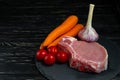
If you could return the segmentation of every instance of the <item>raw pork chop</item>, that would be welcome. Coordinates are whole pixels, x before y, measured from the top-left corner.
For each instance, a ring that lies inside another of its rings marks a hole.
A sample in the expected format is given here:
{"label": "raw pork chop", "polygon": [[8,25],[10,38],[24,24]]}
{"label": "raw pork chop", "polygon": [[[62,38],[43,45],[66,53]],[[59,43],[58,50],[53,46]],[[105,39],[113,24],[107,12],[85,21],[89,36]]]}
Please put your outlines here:
{"label": "raw pork chop", "polygon": [[108,56],[107,51],[103,46],[96,42],[92,42],[90,43],[83,41],[79,41],[76,39],[72,37],[67,37],[69,36],[65,37],[58,43],[58,45],[59,49],[67,52],[70,56],[69,63],[71,68],[74,68],[79,70],[80,71],[88,72],[92,72],[101,73],[99,72],[103,71],[107,69],[108,60]]}

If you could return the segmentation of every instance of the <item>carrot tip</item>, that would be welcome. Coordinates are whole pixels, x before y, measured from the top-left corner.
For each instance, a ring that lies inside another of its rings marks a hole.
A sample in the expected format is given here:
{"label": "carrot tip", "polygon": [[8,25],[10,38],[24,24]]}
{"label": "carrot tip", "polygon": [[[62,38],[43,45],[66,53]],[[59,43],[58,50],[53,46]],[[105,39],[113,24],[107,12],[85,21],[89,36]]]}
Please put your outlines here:
{"label": "carrot tip", "polygon": [[43,49],[44,48],[42,44],[40,45],[40,49]]}

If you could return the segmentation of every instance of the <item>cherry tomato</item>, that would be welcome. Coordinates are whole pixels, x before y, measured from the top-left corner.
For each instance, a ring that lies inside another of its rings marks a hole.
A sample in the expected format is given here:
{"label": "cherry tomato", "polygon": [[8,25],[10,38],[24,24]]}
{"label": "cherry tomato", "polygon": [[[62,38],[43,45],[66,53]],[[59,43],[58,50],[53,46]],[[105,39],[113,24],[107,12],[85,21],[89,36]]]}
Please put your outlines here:
{"label": "cherry tomato", "polygon": [[55,56],[58,51],[58,48],[56,46],[52,46],[48,48],[48,52],[54,54]]}
{"label": "cherry tomato", "polygon": [[49,65],[53,65],[55,62],[55,56],[52,54],[47,54],[44,59],[45,64]]}
{"label": "cherry tomato", "polygon": [[60,52],[56,54],[56,58],[58,62],[63,63],[67,62],[68,60],[68,56],[66,52]]}
{"label": "cherry tomato", "polygon": [[36,56],[37,60],[43,60],[45,56],[47,53],[47,51],[43,49],[41,49],[37,51]]}

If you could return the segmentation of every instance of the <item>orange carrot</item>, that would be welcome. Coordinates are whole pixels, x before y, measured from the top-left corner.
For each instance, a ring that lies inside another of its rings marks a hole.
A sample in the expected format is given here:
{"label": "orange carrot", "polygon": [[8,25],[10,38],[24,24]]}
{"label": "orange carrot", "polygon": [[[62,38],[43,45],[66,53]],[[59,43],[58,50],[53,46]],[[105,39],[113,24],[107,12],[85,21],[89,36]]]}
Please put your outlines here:
{"label": "orange carrot", "polygon": [[74,15],[72,15],[68,17],[62,24],[57,27],[50,33],[48,35],[42,44],[41,43],[40,49],[46,47],[50,44],[57,38],[71,29],[76,25],[78,21],[78,17]]}
{"label": "orange carrot", "polygon": [[78,25],[74,25],[76,26],[74,27],[69,31],[61,36],[55,40],[49,45],[48,46],[48,47],[52,46],[56,46],[61,39],[66,36],[73,36],[73,37],[77,35],[79,31],[83,29],[83,25],[81,24],[76,24]]}

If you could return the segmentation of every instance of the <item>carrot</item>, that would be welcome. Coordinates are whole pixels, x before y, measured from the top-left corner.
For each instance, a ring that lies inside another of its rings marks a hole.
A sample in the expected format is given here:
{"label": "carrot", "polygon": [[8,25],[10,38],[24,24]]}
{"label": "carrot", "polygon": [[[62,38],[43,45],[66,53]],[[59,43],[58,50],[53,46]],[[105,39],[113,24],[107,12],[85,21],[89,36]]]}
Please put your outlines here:
{"label": "carrot", "polygon": [[71,29],[76,25],[78,21],[78,17],[74,15],[72,15],[68,17],[62,24],[57,27],[50,33],[48,35],[42,44],[41,43],[40,49],[46,47],[50,44],[53,42],[51,41],[53,41],[58,37],[65,33]]}
{"label": "carrot", "polygon": [[52,46],[56,46],[61,39],[66,36],[73,36],[73,37],[77,35],[79,31],[83,29],[83,25],[81,24],[76,24],[78,25],[74,25],[76,26],[74,27],[69,31],[61,36],[55,40],[49,45],[48,46],[48,47]]}

